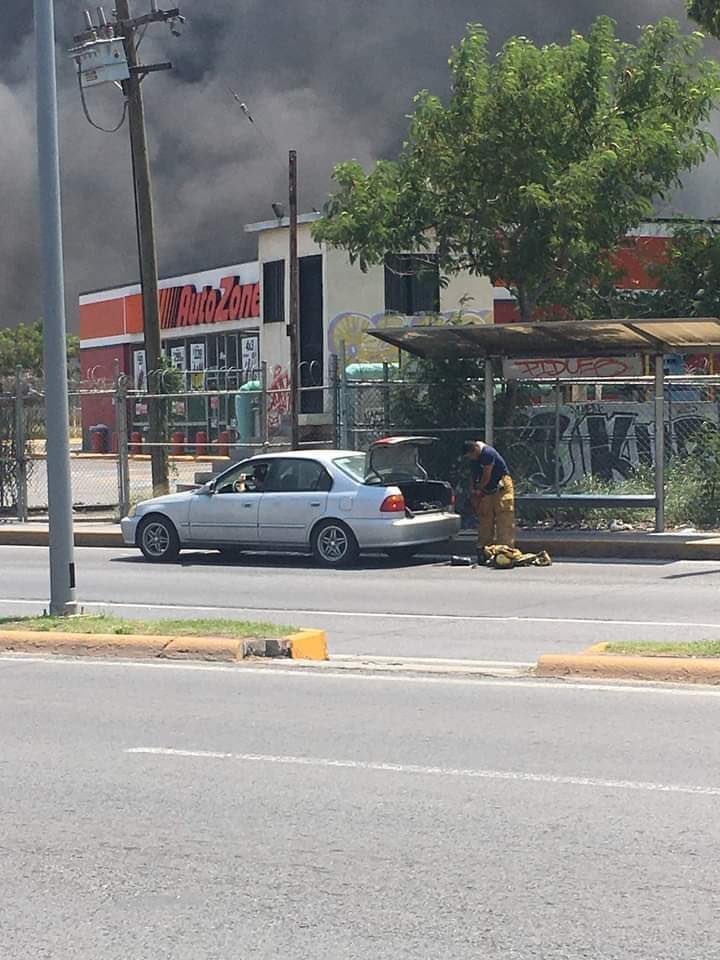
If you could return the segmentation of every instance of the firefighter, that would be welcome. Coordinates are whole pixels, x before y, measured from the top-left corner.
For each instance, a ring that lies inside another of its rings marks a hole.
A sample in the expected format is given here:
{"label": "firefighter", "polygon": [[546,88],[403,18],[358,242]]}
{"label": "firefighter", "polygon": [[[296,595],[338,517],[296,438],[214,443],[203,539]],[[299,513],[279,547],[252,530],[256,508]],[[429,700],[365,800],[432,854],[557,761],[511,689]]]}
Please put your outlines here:
{"label": "firefighter", "polygon": [[463,445],[463,457],[469,461],[471,473],[471,500],[478,518],[478,558],[484,563],[484,546],[499,544],[515,547],[515,502],[513,482],[506,462],[496,449],[482,441],[465,441]]}

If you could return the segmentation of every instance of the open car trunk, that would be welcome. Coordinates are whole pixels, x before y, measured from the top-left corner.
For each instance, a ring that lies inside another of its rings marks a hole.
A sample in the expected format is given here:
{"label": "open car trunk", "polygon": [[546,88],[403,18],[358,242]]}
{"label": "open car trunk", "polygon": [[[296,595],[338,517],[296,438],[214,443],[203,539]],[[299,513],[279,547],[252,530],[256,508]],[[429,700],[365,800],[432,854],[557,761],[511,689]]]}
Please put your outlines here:
{"label": "open car trunk", "polygon": [[413,514],[430,512],[445,511],[452,505],[452,493],[450,485],[442,481],[427,481],[415,481],[401,482],[397,484],[404,495],[406,506]]}
{"label": "open car trunk", "polygon": [[405,498],[407,509],[414,514],[447,510],[452,504],[452,491],[450,485],[442,481],[430,480],[419,459],[419,448],[435,442],[435,437],[389,437],[375,442],[369,450],[367,464],[368,482],[378,482],[399,487]]}

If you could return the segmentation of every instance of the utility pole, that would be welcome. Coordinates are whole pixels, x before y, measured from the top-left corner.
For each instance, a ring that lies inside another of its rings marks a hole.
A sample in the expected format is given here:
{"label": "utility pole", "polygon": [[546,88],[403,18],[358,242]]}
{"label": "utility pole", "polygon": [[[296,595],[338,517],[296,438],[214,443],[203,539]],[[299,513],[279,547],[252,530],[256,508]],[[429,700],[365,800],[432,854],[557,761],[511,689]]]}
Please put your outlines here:
{"label": "utility pole", "polygon": [[297,195],[297,155],[295,150],[289,150],[289,268],[290,274],[288,335],[290,339],[290,383],[291,449],[299,449],[299,411],[300,385],[299,378],[300,372],[298,339],[299,331],[299,277],[297,231],[298,224]]}
{"label": "utility pole", "polygon": [[46,403],[48,499],[49,519],[50,615],[59,616],[77,613],[70,464],[63,251],[58,132],[55,44],[54,0],[34,0],[37,98],[37,140],[43,304],[44,321],[43,326]]}
{"label": "utility pole", "polygon": [[[74,39],[81,44],[71,52],[79,65],[81,88],[112,80],[120,84],[125,95],[129,125],[138,243],[138,251],[143,303],[144,338],[148,375],[149,438],[151,453],[153,491],[155,495],[167,493],[169,488],[167,446],[165,433],[164,400],[159,396],[163,391],[162,363],[158,293],[158,278],[151,182],[141,84],[147,74],[172,68],[170,63],[143,65],[139,61],[137,32],[156,22],[167,23],[174,35],[179,36],[179,26],[185,22],[178,9],[158,10],[157,0],[150,1],[150,13],[132,18],[128,0],[116,0],[115,21],[109,25],[102,7],[97,8],[99,24],[94,26],[89,10],[85,14],[88,30]],[[123,43],[125,58],[120,57],[111,45]]]}
{"label": "utility pole", "polygon": [[158,294],[158,276],[151,180],[141,84],[144,76],[139,63],[136,38],[136,27],[131,20],[128,0],[116,0],[116,12],[120,34],[124,39],[130,75],[122,84],[127,100],[138,237],[138,248],[143,305],[144,341],[148,374],[149,404],[149,436],[153,490],[155,496],[169,492],[168,456],[164,431],[163,400],[157,395],[164,391],[161,367],[160,324]]}

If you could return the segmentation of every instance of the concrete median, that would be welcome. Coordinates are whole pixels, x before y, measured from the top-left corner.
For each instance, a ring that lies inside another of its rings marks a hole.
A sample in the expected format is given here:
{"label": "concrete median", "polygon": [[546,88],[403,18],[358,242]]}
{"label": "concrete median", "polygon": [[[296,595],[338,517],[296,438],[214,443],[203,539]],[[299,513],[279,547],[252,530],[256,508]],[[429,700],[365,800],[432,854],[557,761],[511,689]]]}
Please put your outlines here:
{"label": "concrete median", "polygon": [[713,684],[720,684],[720,658],[708,657],[653,656],[610,654],[603,652],[608,644],[596,644],[579,654],[550,654],[541,656],[537,661],[536,675],[545,678],[569,678],[635,680]]}
{"label": "concrete median", "polygon": [[206,636],[182,636],[123,634],[104,634],[0,629],[0,651],[30,654],[45,654],[71,656],[150,658],[169,660],[183,659],[222,662],[236,662],[258,658],[289,658],[295,660],[328,660],[327,635],[323,630],[304,630],[279,638],[250,639]]}

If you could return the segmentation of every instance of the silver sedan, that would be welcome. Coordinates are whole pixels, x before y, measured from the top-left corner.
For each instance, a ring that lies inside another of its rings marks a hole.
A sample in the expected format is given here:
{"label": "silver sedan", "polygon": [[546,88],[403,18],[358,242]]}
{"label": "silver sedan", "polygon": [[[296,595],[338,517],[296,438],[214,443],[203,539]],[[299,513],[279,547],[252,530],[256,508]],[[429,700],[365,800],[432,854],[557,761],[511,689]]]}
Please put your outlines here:
{"label": "silver sedan", "polygon": [[397,559],[409,558],[423,545],[446,541],[459,531],[460,519],[453,509],[453,493],[448,483],[429,479],[419,460],[419,448],[433,441],[425,437],[387,438],[373,445],[368,454],[338,450],[305,450],[256,456],[236,464],[197,490],[163,496],[139,503],[121,523],[125,543],[138,546],[147,560],[156,562],[174,560],[182,548],[218,549],[229,556],[244,550],[275,550],[312,553],[318,562],[331,567],[352,564],[363,550],[381,551]]}

